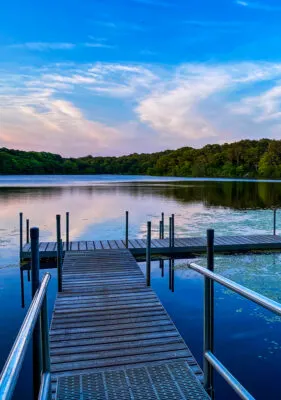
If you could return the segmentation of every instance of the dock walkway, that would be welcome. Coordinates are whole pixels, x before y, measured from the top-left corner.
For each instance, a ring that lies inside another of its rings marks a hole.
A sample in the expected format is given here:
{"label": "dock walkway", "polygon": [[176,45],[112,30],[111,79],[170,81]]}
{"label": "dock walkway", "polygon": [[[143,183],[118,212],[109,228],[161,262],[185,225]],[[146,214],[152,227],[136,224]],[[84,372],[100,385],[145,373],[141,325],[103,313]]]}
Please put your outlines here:
{"label": "dock walkway", "polygon": [[[281,249],[281,235],[244,235],[239,236],[215,236],[214,247],[215,252],[235,252],[244,251],[267,250],[269,251]],[[189,237],[187,238],[175,238],[173,248],[169,244],[169,239],[151,239],[151,254],[202,253],[206,251],[206,238],[202,237]],[[73,241],[69,242],[69,251],[72,252],[92,250],[107,250],[126,249],[125,240],[96,240],[94,241]],[[57,255],[57,242],[41,242],[39,248],[40,258],[55,258]],[[128,248],[134,256],[141,256],[145,255],[146,249],[146,240],[142,239],[130,239],[128,243]],[[30,243],[26,243],[23,247],[21,259],[31,259]],[[62,250],[66,251],[66,244],[64,241]]]}
{"label": "dock walkway", "polygon": [[209,399],[202,386],[203,373],[153,290],[146,285],[144,276],[130,251],[124,249],[106,249],[94,251],[74,251],[66,252],[63,265],[62,278],[62,292],[58,293],[54,309],[50,332],[50,342],[52,385],[52,397],[57,400],[116,399],[120,400],[161,399]]}

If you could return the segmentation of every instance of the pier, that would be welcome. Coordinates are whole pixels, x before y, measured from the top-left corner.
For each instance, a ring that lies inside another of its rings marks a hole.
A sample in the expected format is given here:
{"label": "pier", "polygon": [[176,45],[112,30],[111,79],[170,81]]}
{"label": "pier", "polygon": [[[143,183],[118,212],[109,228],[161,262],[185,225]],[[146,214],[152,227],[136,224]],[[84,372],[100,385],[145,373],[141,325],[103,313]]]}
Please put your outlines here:
{"label": "pier", "polygon": [[[281,305],[214,272],[214,252],[265,251],[281,250],[281,236],[276,235],[276,213],[274,213],[274,235],[231,236],[215,237],[213,230],[207,230],[206,238],[179,238],[175,236],[174,216],[169,218],[169,237],[164,238],[163,218],[160,222],[159,239],[151,239],[151,221],[147,222],[147,239],[130,239],[128,232],[128,213],[126,213],[125,240],[73,241],[69,239],[69,214],[67,214],[67,241],[63,244],[61,235],[60,216],[56,216],[57,226],[57,242],[39,242],[39,228],[31,228],[27,236],[27,243],[23,246],[22,213],[20,217],[20,257],[31,261],[31,275],[28,267],[33,299],[0,377],[0,398],[4,400],[11,399],[29,343],[33,345],[33,379],[34,399],[47,400],[104,400],[179,399],[183,400],[214,399],[214,373],[221,375],[242,400],[254,400],[254,398],[219,360],[214,354],[214,326],[215,320],[214,281],[281,317]],[[153,254],[159,255],[166,254],[170,259],[170,285],[172,291],[174,275],[172,257],[204,252],[207,256],[207,268],[188,261],[187,267],[204,277],[204,291],[203,372],[196,360],[151,286],[151,258]],[[50,274],[46,273],[43,279],[39,281],[40,262],[45,258],[56,259],[58,281],[57,294],[50,329],[47,316],[47,291]],[[134,256],[146,256],[146,266],[145,275],[140,268]],[[20,266],[21,277],[25,267]]]}
{"label": "pier", "polygon": [[[247,251],[256,251],[260,250],[264,251],[281,250],[281,236],[277,235],[242,235],[240,236],[216,236],[214,246],[216,252],[228,252],[233,253]],[[169,255],[199,253],[206,253],[206,238],[202,237],[176,238],[174,240],[174,245],[170,247],[169,239],[151,239],[151,253],[157,255]],[[126,249],[126,244],[125,240],[97,240],[93,241],[69,241],[69,251],[72,252],[91,250],[105,250]],[[134,256],[146,256],[147,239],[130,239],[128,242],[128,248]],[[40,258],[56,258],[57,254],[57,242],[41,242],[39,250],[40,254]],[[27,260],[31,258],[30,244],[28,243],[23,246],[21,257]],[[63,241],[63,251],[67,250],[67,243]]]}
{"label": "pier", "polygon": [[[65,400],[74,398],[80,399],[79,393],[83,393],[85,398],[120,399],[166,398],[170,391],[172,399],[209,399],[202,386],[203,373],[153,290],[147,286],[144,276],[130,251],[114,249],[83,252],[67,252],[64,260],[62,272],[62,292],[58,293],[55,305],[50,332],[50,347],[53,399]],[[100,394],[96,397],[90,397],[95,393]],[[77,392],[77,397],[70,397]]]}

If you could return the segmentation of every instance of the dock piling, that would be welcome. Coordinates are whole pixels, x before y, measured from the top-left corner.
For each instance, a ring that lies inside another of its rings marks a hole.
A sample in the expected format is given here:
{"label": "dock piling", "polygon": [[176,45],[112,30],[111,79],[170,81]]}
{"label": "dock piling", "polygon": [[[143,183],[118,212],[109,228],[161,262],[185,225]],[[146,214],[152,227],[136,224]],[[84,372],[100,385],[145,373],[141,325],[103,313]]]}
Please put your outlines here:
{"label": "dock piling", "polygon": [[172,245],[172,217],[169,217],[169,246],[171,249]]}
{"label": "dock piling", "polygon": [[151,221],[148,221],[147,224],[147,234],[146,253],[146,282],[147,286],[150,286],[151,284]]}
{"label": "dock piling", "polygon": [[69,251],[69,212],[66,212],[66,250]]}
{"label": "dock piling", "polygon": [[162,237],[162,220],[160,220],[159,223],[159,238],[161,241]]}
{"label": "dock piling", "polygon": [[273,211],[273,234],[275,237],[276,233],[276,211],[277,213],[276,207]]}
{"label": "dock piling", "polygon": [[[214,349],[214,284],[213,280],[207,277],[204,277],[204,362],[203,366],[204,372],[204,385],[205,389],[211,398],[212,400],[214,397],[214,391],[213,372],[213,368],[211,364],[206,360],[205,354],[209,351],[213,353]],[[209,271],[214,271],[214,229],[207,229],[207,267]]]}
{"label": "dock piling", "polygon": [[128,247],[128,242],[129,238],[128,240],[129,232],[129,213],[130,212],[126,211],[125,224],[125,244],[127,249]]}
{"label": "dock piling", "polygon": [[56,215],[56,223],[57,243],[57,270],[58,288],[58,292],[61,292],[62,290],[62,267],[61,248],[61,217],[60,215]]}
{"label": "dock piling", "polygon": [[[36,323],[33,333],[33,387],[34,399],[38,397],[39,389],[40,391],[41,373],[42,360],[41,353],[41,339],[40,322],[39,319]],[[32,298],[34,298],[35,294],[39,287],[39,271],[40,267],[39,248],[39,228],[34,227],[30,229],[31,247],[32,258],[31,265],[31,280]]]}
{"label": "dock piling", "polygon": [[164,228],[165,230],[164,223],[164,212],[161,213],[162,227],[162,235],[161,239],[164,239]]}
{"label": "dock piling", "polygon": [[29,219],[26,219],[26,242],[29,243]]}
{"label": "dock piling", "polygon": [[24,213],[20,212],[19,217],[19,225],[20,241],[20,261],[22,261],[22,257],[23,243],[23,214]]}
{"label": "dock piling", "polygon": [[172,214],[171,225],[171,247],[174,247],[175,243],[175,235],[174,220],[175,222],[174,214]]}

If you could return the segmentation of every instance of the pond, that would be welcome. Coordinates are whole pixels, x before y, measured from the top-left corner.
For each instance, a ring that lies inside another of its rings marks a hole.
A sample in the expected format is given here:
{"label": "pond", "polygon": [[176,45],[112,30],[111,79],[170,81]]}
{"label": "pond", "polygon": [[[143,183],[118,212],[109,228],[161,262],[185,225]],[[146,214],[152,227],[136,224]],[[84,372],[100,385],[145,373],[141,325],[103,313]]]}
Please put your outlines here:
{"label": "pond", "polygon": [[[249,234],[271,234],[273,227],[273,208],[281,205],[281,186],[279,182],[232,181],[226,180],[199,180],[172,178],[93,176],[53,176],[5,177],[1,176],[0,181],[0,286],[1,316],[0,323],[0,366],[1,369],[12,345],[30,302],[30,284],[24,275],[26,309],[21,309],[21,299],[19,265],[19,239],[18,214],[21,210],[32,225],[40,227],[40,239],[44,241],[55,240],[55,215],[61,214],[64,225],[66,211],[70,212],[70,240],[123,239],[125,232],[125,210],[129,211],[129,237],[144,238],[146,234],[146,220],[152,220],[152,237],[158,237],[160,213],[165,212],[166,235],[168,231],[168,216],[175,213],[175,236],[205,236],[207,228],[214,228],[216,235]],[[279,380],[279,366],[281,358],[281,323],[279,318],[244,299],[215,284],[215,354],[257,399],[279,399],[281,395]],[[165,260],[163,273],[158,261],[152,262],[152,285],[198,362],[202,365],[203,318],[203,278],[186,267],[186,260],[175,260],[174,291],[169,290],[169,260]],[[268,253],[226,255],[215,255],[215,271],[275,300],[281,301],[281,253]],[[31,358],[29,350],[15,393],[14,399],[30,398],[32,386]],[[237,399],[236,395],[222,382],[221,378],[216,377],[216,399]],[[56,269],[51,269],[52,277],[48,295],[50,316],[56,295]],[[277,213],[277,232],[281,230],[281,214]],[[202,265],[206,264],[205,256],[200,256],[195,261]],[[62,228],[63,237],[66,231]]]}

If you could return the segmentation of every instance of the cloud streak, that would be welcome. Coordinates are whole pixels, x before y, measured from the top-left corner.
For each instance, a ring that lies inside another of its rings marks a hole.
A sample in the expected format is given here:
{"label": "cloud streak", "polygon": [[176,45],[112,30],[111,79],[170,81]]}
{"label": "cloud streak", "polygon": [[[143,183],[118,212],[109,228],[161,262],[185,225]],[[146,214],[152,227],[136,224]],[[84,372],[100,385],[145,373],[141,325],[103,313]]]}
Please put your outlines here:
{"label": "cloud streak", "polygon": [[265,11],[281,11],[281,6],[276,6],[259,2],[255,2],[240,0],[236,0],[235,2],[236,4],[245,8],[260,10]]}
{"label": "cloud streak", "polygon": [[[36,69],[24,69],[21,73],[8,71],[0,76],[0,105],[1,113],[0,146],[61,152],[65,155],[101,154],[106,155],[121,154],[127,152],[159,150],[189,145],[200,146],[209,143],[237,140],[243,138],[276,137],[280,131],[281,121],[281,63],[242,62],[224,64],[188,63],[175,68],[165,68],[153,65],[110,63],[78,64],[55,64]],[[99,103],[105,104],[106,113],[99,115]],[[117,118],[110,118],[113,112]]]}
{"label": "cloud streak", "polygon": [[67,50],[72,49],[76,46],[74,43],[62,42],[26,42],[28,43],[13,44],[8,47],[14,48],[25,49],[38,51],[59,50]]}

